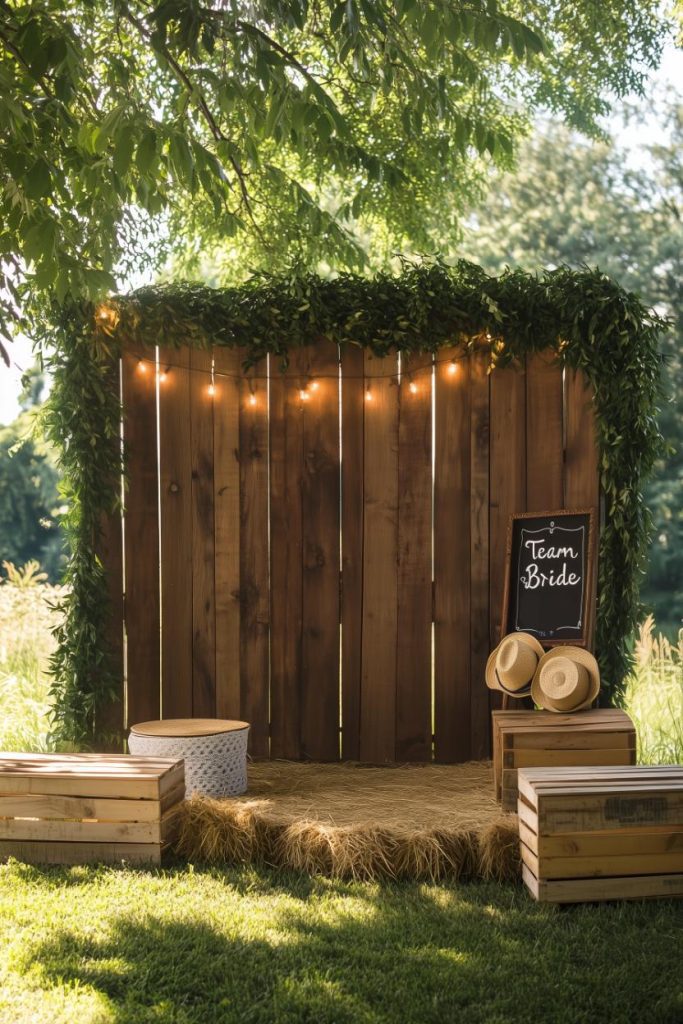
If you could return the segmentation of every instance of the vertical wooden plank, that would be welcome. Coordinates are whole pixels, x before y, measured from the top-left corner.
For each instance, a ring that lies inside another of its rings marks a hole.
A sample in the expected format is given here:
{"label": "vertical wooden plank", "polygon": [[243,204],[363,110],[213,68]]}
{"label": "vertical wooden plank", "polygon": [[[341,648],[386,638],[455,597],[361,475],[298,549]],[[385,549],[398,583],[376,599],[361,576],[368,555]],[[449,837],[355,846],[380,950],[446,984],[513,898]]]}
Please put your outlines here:
{"label": "vertical wooden plank", "polygon": [[490,378],[491,400],[490,429],[490,612],[490,631],[489,642],[491,649],[502,637],[502,609],[508,529],[511,513],[526,511],[526,383],[524,366],[495,369]]}
{"label": "vertical wooden plank", "polygon": [[190,423],[191,428],[192,504],[192,704],[194,717],[215,717],[216,711],[215,670],[216,663],[215,614],[213,470],[213,409],[215,397],[209,393],[210,384],[211,352],[194,349],[190,353]]}
{"label": "vertical wooden plank", "polygon": [[[214,353],[216,377],[216,394],[214,404],[214,478],[215,608],[216,632],[216,713],[219,718],[237,719],[241,718],[240,609],[240,486],[239,433],[242,363],[245,353],[236,349],[217,348]],[[251,408],[251,392],[249,392],[246,412]]]}
{"label": "vertical wooden plank", "polygon": [[396,355],[377,359],[365,351],[365,371],[371,397],[366,404],[364,441],[364,543],[363,566],[363,631],[362,638],[360,755],[362,760],[375,763],[391,761],[395,758],[397,576],[398,478],[398,388],[394,376],[398,371]]}
{"label": "vertical wooden plank", "polygon": [[141,362],[132,352],[124,352],[122,360],[122,385],[124,416],[124,441],[127,455],[128,483],[125,501],[125,618],[127,649],[126,667],[127,687],[127,725],[158,718],[160,713],[160,620],[156,384],[154,353],[151,349],[148,360]]}
{"label": "vertical wooden plank", "polygon": [[192,716],[192,636],[193,628],[192,605],[192,471],[190,425],[190,393],[189,348],[160,349],[159,365],[164,377],[159,388],[161,559],[162,680],[161,711],[164,718],[187,717]]}
{"label": "vertical wooden plank", "polygon": [[270,520],[271,542],[271,752],[273,757],[298,759],[301,755],[301,711],[302,557],[303,529],[302,517],[303,405],[299,392],[305,381],[300,350],[293,350],[286,374],[274,369],[270,386]]}
{"label": "vertical wooden plank", "polygon": [[470,432],[471,476],[470,508],[471,516],[470,638],[471,658],[470,710],[471,754],[474,760],[490,756],[490,720],[488,690],[485,684],[485,666],[489,651],[489,444],[490,404],[488,367],[489,357],[488,350],[473,354],[471,364],[471,428]]}
{"label": "vertical wooden plank", "polygon": [[432,628],[432,361],[426,354],[405,357],[402,362],[399,417],[398,488],[397,673],[396,706],[396,759],[404,761],[430,761],[432,756],[431,662]]}
{"label": "vertical wooden plank", "polygon": [[[595,508],[599,520],[598,512],[600,503],[599,457],[598,451],[592,389],[583,372],[567,368],[565,372],[565,439],[566,445],[564,471],[565,502],[568,508]],[[595,624],[588,638],[588,647],[593,650]],[[596,571],[592,598],[594,605],[597,599],[597,575]]]}
{"label": "vertical wooden plank", "polygon": [[356,760],[360,759],[360,709],[362,630],[364,487],[364,420],[365,416],[364,355],[360,348],[346,345],[341,354],[342,380],[342,531],[342,584],[341,588],[342,668],[342,759]]}
{"label": "vertical wooden plank", "polygon": [[[95,731],[101,739],[99,749],[103,751],[120,752],[124,749],[124,643],[123,557],[122,515],[120,507],[102,516],[97,544],[97,554],[106,575],[106,587],[109,606],[107,638],[109,653],[109,663],[115,682],[115,693],[107,703],[96,710],[95,719]],[[118,396],[121,392],[121,362],[117,357],[112,364],[110,384]],[[120,486],[121,465],[119,467],[116,483]]]}
{"label": "vertical wooden plank", "polygon": [[462,762],[471,758],[470,713],[470,566],[471,552],[470,497],[471,475],[470,446],[470,359],[457,361],[455,373],[450,371],[450,360],[457,352],[440,350],[436,370],[435,395],[434,527],[435,751],[436,760],[442,762]]}
{"label": "vertical wooden plank", "polygon": [[583,372],[566,369],[565,378],[566,447],[564,481],[567,508],[599,508],[599,463],[592,389]]}
{"label": "vertical wooden plank", "polygon": [[[239,455],[240,469],[240,559],[241,607],[240,652],[242,717],[250,723],[250,751],[253,756],[267,757],[269,752],[269,563],[268,512],[268,389],[267,382],[268,364],[265,358],[253,367],[254,376],[251,388],[247,379],[241,382]],[[255,395],[255,404],[251,404],[250,395]]]}
{"label": "vertical wooden plank", "polygon": [[303,404],[303,459],[302,492],[303,530],[301,702],[301,756],[320,761],[338,761],[340,752],[339,709],[340,596],[339,590],[340,553],[339,379],[339,360],[337,344],[322,340],[303,353],[310,376],[309,399]]}
{"label": "vertical wooden plank", "polygon": [[526,502],[528,511],[547,511],[564,507],[563,473],[563,398],[562,369],[554,353],[543,351],[527,358],[527,491]]}

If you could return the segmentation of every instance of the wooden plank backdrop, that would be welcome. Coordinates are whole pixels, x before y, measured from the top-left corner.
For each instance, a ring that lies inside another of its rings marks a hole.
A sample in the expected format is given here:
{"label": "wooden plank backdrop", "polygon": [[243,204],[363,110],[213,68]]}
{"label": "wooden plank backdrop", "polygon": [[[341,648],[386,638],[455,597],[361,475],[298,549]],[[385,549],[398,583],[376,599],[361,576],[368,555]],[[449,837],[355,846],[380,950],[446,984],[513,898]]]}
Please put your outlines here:
{"label": "wooden plank backdrop", "polygon": [[[489,755],[491,698],[483,679],[487,654],[499,638],[508,516],[513,512],[599,505],[598,463],[590,387],[581,373],[563,372],[547,353],[537,353],[521,366],[488,372],[485,352],[462,359],[456,351],[382,358],[326,341],[292,353],[286,373],[271,359],[243,371],[244,351],[169,350],[124,353],[120,369],[128,480],[122,534],[115,520],[103,529],[102,558],[109,570],[113,605],[112,639],[125,635],[125,710],[127,726],[146,718],[200,716],[239,717],[250,721],[252,755],[321,760],[456,762]],[[120,699],[107,720],[117,724],[122,714]]]}

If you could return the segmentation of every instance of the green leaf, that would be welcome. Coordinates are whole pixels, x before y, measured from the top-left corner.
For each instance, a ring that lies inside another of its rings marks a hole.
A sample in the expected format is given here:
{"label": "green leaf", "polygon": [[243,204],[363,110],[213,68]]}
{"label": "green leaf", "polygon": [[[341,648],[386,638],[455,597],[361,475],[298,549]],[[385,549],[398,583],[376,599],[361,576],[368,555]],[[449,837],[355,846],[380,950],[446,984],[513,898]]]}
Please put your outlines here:
{"label": "green leaf", "polygon": [[40,199],[52,194],[52,180],[49,166],[44,159],[41,157],[36,160],[27,173],[24,181],[24,185],[26,193],[31,199]]}
{"label": "green leaf", "polygon": [[157,134],[154,128],[149,127],[144,130],[136,151],[136,165],[142,174],[147,174],[151,169],[156,160],[157,154]]}
{"label": "green leaf", "polygon": [[131,164],[135,142],[135,129],[133,125],[124,125],[119,132],[116,139],[113,161],[113,166],[114,170],[120,177],[124,177],[127,173]]}
{"label": "green leaf", "polygon": [[173,170],[177,179],[189,187],[191,187],[193,182],[193,175],[194,163],[192,153],[185,137],[175,132],[171,137],[169,147],[169,154]]}

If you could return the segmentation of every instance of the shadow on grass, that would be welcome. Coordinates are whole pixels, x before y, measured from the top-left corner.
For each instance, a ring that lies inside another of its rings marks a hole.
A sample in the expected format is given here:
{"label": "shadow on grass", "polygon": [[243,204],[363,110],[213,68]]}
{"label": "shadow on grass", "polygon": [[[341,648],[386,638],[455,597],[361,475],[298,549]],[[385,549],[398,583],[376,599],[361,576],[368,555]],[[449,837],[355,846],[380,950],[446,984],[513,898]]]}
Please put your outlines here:
{"label": "shadow on grass", "polygon": [[[603,1021],[613,1024],[673,1024],[681,1019],[681,986],[677,971],[681,921],[680,907],[665,903],[584,907],[562,912],[534,904],[520,887],[476,884],[466,886],[354,885],[264,872],[211,869],[195,873],[216,882],[216,904],[203,901],[191,915],[174,907],[173,892],[155,915],[124,912],[110,918],[105,938],[64,930],[29,950],[46,983],[90,987],[108,1000],[107,1024],[234,1024],[530,1024],[592,1024]],[[271,895],[286,898],[264,912],[261,904],[234,902],[234,892],[254,900]],[[233,891],[231,912],[220,906],[221,885]],[[182,875],[180,869],[170,869],[169,877]]]}

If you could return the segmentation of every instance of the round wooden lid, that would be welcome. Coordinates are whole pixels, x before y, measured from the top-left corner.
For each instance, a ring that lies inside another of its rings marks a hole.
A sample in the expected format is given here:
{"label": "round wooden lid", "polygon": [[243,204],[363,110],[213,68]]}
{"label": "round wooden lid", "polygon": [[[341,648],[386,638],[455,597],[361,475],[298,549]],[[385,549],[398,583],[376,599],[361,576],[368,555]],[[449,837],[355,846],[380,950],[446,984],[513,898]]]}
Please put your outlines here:
{"label": "round wooden lid", "polygon": [[243,721],[200,718],[194,719],[170,719],[137,723],[131,727],[130,731],[136,735],[166,737],[197,737],[241,730],[249,728],[249,723]]}

